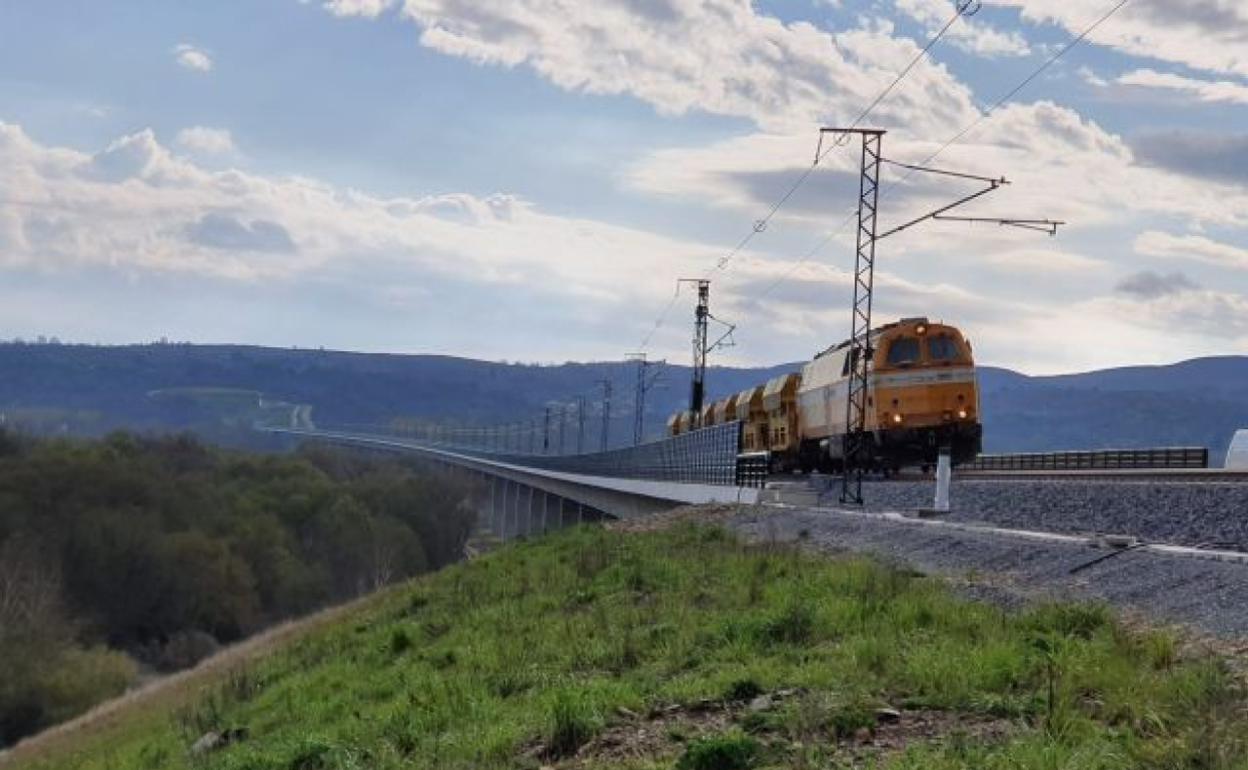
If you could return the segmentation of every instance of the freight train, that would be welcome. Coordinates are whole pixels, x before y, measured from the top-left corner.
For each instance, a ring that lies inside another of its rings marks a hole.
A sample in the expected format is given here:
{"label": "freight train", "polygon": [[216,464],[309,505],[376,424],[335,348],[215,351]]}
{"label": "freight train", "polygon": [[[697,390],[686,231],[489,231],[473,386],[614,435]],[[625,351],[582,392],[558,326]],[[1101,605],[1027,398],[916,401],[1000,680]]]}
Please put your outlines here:
{"label": "freight train", "polygon": [[[868,347],[872,357],[867,384],[866,430],[870,448],[868,462],[872,468],[888,472],[907,466],[934,465],[941,447],[949,447],[954,465],[975,459],[981,449],[982,437],[977,382],[971,344],[956,327],[921,318],[907,318],[872,330]],[[847,340],[818,354],[798,372],[781,375],[764,384],[709,404],[698,415],[685,410],[668,419],[668,433],[674,435],[735,420],[741,422],[743,453],[768,453],[773,471],[837,471],[842,465],[852,347]]]}

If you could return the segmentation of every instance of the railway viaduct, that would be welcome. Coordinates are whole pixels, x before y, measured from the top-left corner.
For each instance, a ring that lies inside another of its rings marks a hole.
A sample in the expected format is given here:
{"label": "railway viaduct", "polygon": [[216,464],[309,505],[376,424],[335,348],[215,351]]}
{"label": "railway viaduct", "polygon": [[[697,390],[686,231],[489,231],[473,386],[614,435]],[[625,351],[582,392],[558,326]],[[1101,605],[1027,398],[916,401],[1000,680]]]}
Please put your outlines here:
{"label": "railway viaduct", "polygon": [[535,535],[564,526],[607,518],[625,519],[639,517],[684,504],[727,503],[756,503],[760,501],[762,475],[739,466],[736,423],[706,431],[704,436],[677,437],[627,449],[581,455],[560,456],[509,454],[372,432],[326,430],[310,428],[271,428],[267,430],[299,439],[317,440],[374,450],[412,455],[443,471],[480,480],[485,491],[476,502],[480,524],[504,540]]}

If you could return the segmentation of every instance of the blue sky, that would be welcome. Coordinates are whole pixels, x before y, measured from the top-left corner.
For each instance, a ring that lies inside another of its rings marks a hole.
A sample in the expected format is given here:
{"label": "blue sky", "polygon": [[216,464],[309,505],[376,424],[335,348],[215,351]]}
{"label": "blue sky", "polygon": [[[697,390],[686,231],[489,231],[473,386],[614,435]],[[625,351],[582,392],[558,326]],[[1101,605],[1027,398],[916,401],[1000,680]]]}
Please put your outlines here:
{"label": "blue sky", "polygon": [[[836,231],[852,203],[854,151],[833,152],[763,232],[723,270],[713,268],[811,160],[819,125],[852,120],[953,11],[947,0],[772,0],[646,0],[474,2],[470,0],[242,0],[199,3],[11,1],[0,5],[0,262],[11,297],[0,309],[0,336],[117,343],[157,339],[453,354],[511,360],[617,359],[646,343],[650,355],[686,359],[691,297],[672,299],[675,278],[711,272],[715,313],[740,327],[726,363],[764,364],[807,357],[846,333],[852,227]],[[966,214],[1051,216],[1071,222],[1056,238],[1000,228],[939,223],[881,242],[878,316],[931,315],[966,327],[982,361],[1043,373],[1248,351],[1248,9],[1233,0],[1197,0],[1178,15],[1167,0],[1132,0],[1081,45],[939,158],[939,165],[1013,180]],[[975,15],[959,20],[869,121],[888,129],[886,155],[920,161],[1114,3],[1103,0],[987,0]],[[896,221],[968,189],[887,179],[883,222]]]}

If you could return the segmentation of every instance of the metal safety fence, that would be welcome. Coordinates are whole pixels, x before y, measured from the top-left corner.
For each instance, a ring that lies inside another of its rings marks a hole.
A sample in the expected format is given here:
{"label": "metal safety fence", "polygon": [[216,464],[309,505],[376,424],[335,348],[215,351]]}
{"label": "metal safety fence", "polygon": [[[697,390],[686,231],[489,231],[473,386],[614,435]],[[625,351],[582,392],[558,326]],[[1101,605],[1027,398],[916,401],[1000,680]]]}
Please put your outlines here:
{"label": "metal safety fence", "polygon": [[705,484],[735,485],[737,477],[737,459],[740,431],[739,423],[734,422],[710,427],[636,446],[580,455],[518,455],[494,452],[475,452],[491,459],[546,470],[577,474]]}
{"label": "metal safety fence", "polygon": [[1137,469],[1207,469],[1209,462],[1209,449],[1202,447],[1162,447],[1155,448],[1121,449],[1002,454],[981,454],[973,461],[960,465],[959,470],[982,471],[1047,471]]}
{"label": "metal safety fence", "polygon": [[366,426],[339,426],[335,432],[354,435],[385,435],[410,439],[414,445],[422,445],[498,462],[544,470],[584,475],[719,485],[761,487],[765,481],[768,462],[766,453],[739,455],[741,440],[741,423],[734,421],[630,447],[580,454],[544,454],[508,452],[452,441],[432,441],[413,437],[405,432]]}

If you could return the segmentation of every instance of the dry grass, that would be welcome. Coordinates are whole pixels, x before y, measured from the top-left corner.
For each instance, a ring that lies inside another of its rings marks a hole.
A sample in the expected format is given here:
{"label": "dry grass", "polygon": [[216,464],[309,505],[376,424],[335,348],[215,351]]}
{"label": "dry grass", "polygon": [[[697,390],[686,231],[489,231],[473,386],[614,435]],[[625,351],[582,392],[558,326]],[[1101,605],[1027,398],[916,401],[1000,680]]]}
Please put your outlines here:
{"label": "dry grass", "polygon": [[154,718],[162,718],[174,709],[197,699],[203,686],[221,680],[227,672],[245,666],[293,640],[330,625],[355,612],[365,610],[379,599],[377,593],[300,618],[281,623],[221,650],[191,669],[151,680],[119,697],[105,702],[78,717],[24,739],[9,749],[0,752],[0,766],[21,762],[33,762],[45,755],[89,751],[94,740],[106,737],[113,738],[131,722],[137,727]]}
{"label": "dry grass", "polygon": [[768,509],[755,506],[728,504],[704,504],[683,506],[659,513],[634,519],[608,520],[604,525],[608,530],[629,533],[654,532],[665,530],[682,523],[690,523],[709,526],[718,526],[745,512],[757,513],[769,511]]}

